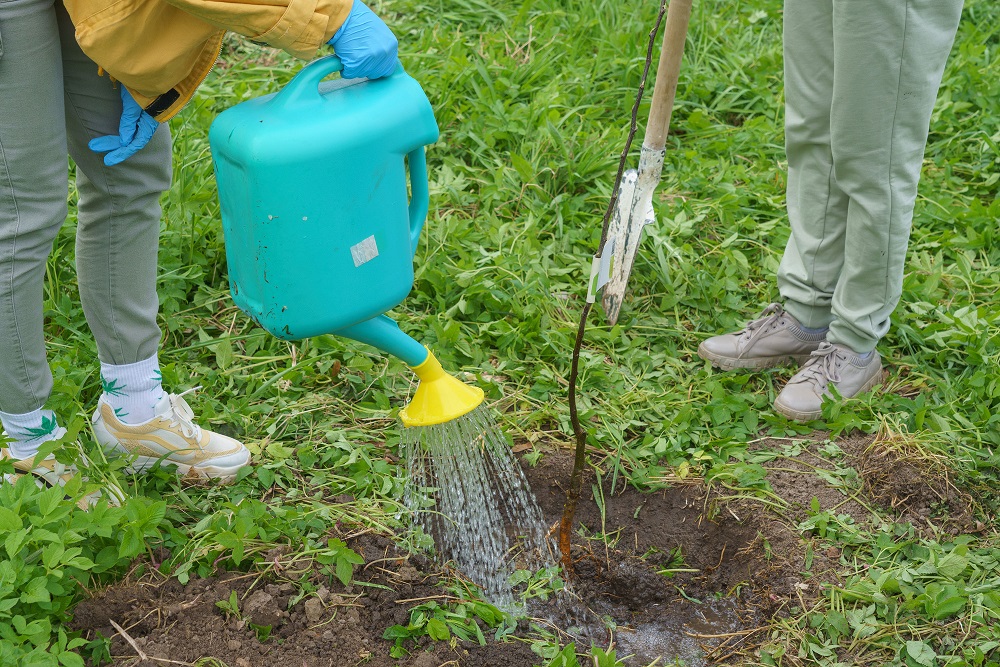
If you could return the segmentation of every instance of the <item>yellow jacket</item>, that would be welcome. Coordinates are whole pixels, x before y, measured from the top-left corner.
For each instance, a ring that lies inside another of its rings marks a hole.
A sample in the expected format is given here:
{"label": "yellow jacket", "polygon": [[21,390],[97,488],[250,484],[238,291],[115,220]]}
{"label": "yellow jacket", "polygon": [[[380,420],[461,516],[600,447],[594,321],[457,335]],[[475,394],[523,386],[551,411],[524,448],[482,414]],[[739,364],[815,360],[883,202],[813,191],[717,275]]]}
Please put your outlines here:
{"label": "yellow jacket", "polygon": [[157,120],[163,122],[175,115],[191,98],[218,58],[224,33],[229,30],[286,51],[301,58],[312,58],[319,47],[331,39],[351,11],[352,0],[63,0],[76,28],[76,38],[84,52],[110,75],[124,84],[139,104]]}

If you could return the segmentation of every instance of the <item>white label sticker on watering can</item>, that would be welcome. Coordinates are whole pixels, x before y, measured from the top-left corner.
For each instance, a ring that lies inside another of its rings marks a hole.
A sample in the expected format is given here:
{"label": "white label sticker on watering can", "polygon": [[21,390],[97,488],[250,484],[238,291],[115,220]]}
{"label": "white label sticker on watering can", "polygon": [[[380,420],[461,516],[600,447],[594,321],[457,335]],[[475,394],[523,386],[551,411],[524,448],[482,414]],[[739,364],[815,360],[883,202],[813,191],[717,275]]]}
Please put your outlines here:
{"label": "white label sticker on watering can", "polygon": [[379,253],[376,241],[373,234],[350,248],[355,267],[359,267],[377,257]]}

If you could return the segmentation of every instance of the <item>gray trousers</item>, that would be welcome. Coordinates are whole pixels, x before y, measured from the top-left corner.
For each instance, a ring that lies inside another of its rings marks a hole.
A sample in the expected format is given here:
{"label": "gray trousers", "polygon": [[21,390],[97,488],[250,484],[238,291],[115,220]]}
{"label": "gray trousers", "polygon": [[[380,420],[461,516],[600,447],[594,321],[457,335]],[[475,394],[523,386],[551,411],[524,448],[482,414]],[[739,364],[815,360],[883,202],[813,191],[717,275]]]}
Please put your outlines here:
{"label": "gray trousers", "polygon": [[808,327],[830,327],[828,339],[862,353],[872,350],[889,329],[890,316],[900,299],[913,210],[932,109],[961,15],[963,0],[784,0],[786,135],[788,166],[787,206],[791,233],[778,273],[778,286],[788,311]]}
{"label": "gray trousers", "polygon": [[0,411],[19,415],[42,407],[52,391],[52,377],[46,359],[43,332],[43,285],[47,260],[55,236],[67,217],[68,178],[67,153],[77,165],[78,215],[76,257],[79,292],[84,312],[97,343],[101,362],[127,365],[153,356],[158,350],[156,275],[161,193],[169,187],[171,173],[169,128],[161,125],[148,145],[124,163],[106,168],[100,155],[88,150],[87,141],[100,135],[117,134],[122,105],[118,89],[77,46],[71,21],[58,0],[0,0]]}

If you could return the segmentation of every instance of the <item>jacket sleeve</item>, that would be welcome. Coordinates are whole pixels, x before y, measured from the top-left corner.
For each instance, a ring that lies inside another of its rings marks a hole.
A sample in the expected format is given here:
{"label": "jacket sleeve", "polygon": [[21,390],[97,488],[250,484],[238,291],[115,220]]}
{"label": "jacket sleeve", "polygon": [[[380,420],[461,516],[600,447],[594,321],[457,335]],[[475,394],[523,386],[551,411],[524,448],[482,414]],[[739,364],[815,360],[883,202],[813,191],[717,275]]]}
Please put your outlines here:
{"label": "jacket sleeve", "polygon": [[317,49],[328,41],[347,18],[353,4],[352,0],[165,0],[170,4],[203,21],[219,28],[239,33],[251,39],[286,51],[295,56],[306,59],[315,57]]}

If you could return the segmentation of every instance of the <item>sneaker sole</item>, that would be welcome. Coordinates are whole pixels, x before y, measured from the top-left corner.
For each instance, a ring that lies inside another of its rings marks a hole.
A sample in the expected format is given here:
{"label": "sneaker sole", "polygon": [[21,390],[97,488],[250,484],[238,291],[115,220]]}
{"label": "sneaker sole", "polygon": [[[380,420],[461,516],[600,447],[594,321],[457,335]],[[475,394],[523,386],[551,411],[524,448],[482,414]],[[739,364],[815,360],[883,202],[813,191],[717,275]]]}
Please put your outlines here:
{"label": "sneaker sole", "polygon": [[702,343],[697,350],[699,357],[710,362],[713,366],[725,371],[726,370],[742,369],[761,370],[776,367],[804,363],[810,358],[811,354],[797,355],[788,355],[768,357],[734,358],[720,355],[710,352]]}
{"label": "sneaker sole", "polygon": [[[182,478],[203,481],[210,481],[216,484],[225,485],[233,483],[239,470],[250,463],[249,451],[246,460],[242,463],[225,466],[201,465],[188,465],[164,458],[157,458],[142,456],[135,457],[135,461],[124,470],[131,474],[142,474],[158,467],[174,466]],[[127,456],[127,452],[121,452]]]}
{"label": "sneaker sole", "polygon": [[[791,420],[799,422],[805,422],[817,420],[822,418],[822,410],[806,412],[798,411],[783,405],[776,400],[773,406],[776,412]],[[869,391],[884,378],[885,372],[883,368],[868,381],[862,387],[852,398],[855,398]]]}

